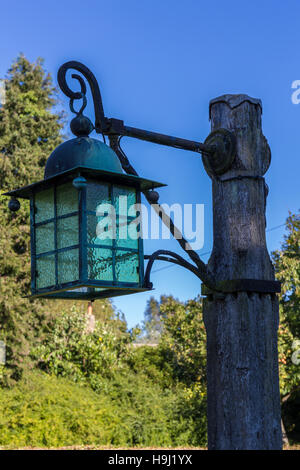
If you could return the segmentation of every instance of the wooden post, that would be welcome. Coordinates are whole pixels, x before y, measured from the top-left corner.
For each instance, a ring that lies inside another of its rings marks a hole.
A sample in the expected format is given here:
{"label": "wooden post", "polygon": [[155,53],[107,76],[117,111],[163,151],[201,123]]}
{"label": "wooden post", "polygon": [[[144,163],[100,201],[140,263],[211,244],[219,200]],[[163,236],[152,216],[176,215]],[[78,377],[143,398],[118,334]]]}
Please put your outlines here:
{"label": "wooden post", "polygon": [[[278,369],[277,334],[279,315],[277,295],[240,292],[231,294],[208,296],[204,302],[204,320],[207,333],[207,369],[208,445],[209,449],[281,449],[282,445]],[[265,211],[267,188],[263,176],[270,165],[270,149],[261,129],[261,102],[246,95],[225,95],[210,101],[210,115],[212,131],[222,127],[233,132],[237,140],[237,154],[231,168],[223,175],[212,178],[213,194],[213,218],[214,242],[213,249],[208,265],[218,281],[242,279],[274,280],[274,270],[266,247],[265,232]]]}
{"label": "wooden post", "polygon": [[95,329],[95,317],[93,314],[93,302],[91,301],[88,302],[87,315],[87,332],[92,333]]}

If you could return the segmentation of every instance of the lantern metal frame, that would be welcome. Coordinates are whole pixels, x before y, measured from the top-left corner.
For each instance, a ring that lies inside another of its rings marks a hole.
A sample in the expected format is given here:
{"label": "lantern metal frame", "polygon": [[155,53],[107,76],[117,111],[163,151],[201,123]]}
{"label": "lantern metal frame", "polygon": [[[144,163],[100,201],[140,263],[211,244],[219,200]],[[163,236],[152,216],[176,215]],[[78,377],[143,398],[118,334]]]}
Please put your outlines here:
{"label": "lantern metal frame", "polygon": [[[111,191],[115,187],[121,186],[136,189],[136,203],[141,204],[141,191],[152,189],[165,185],[161,183],[132,175],[123,174],[83,167],[76,167],[22,188],[10,191],[4,194],[15,198],[30,199],[31,252],[31,297],[39,297],[88,300],[92,300],[123,295],[149,290],[149,286],[145,286],[143,269],[139,270],[139,282],[126,282],[116,280],[115,267],[113,265],[113,281],[97,280],[89,279],[87,264],[87,248],[103,248],[108,249],[108,245],[94,244],[88,244],[85,239],[87,235],[87,216],[95,213],[87,210],[86,195],[86,186],[78,190],[78,210],[58,216],[56,208],[56,188],[62,185],[73,182],[75,178],[82,177],[88,180],[110,185]],[[58,283],[58,254],[71,250],[79,249],[79,279],[75,281],[62,283]],[[78,230],[79,238],[78,244],[62,248],[57,248],[57,221],[77,215],[79,220]],[[35,222],[35,194],[48,189],[54,189],[54,217],[39,222]],[[40,258],[54,255],[55,261],[55,285],[42,288],[36,288],[37,271],[35,262]],[[35,231],[37,227],[54,222],[54,250],[37,254],[35,248]],[[115,264],[115,250],[139,254],[139,266],[144,266],[143,240],[139,237],[137,241],[137,248],[123,247],[115,248],[116,240],[112,240],[112,259]],[[76,290],[81,288],[102,289],[98,291],[92,290],[85,292]],[[128,220],[136,218],[128,216]]]}

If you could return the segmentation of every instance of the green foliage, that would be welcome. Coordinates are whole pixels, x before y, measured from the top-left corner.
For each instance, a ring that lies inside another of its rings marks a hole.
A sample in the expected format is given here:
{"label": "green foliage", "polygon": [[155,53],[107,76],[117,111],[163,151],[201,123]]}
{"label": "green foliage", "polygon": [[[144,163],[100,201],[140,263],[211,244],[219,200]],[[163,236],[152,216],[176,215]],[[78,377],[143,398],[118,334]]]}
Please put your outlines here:
{"label": "green foliage", "polygon": [[44,71],[42,59],[38,59],[35,63],[31,63],[21,54],[9,69],[5,83],[5,104],[0,112],[0,146],[1,152],[0,175],[1,189],[11,189],[17,184],[22,186],[43,178],[44,166],[48,157],[55,147],[63,141],[60,133],[62,126],[62,114],[55,114],[51,112],[53,108],[57,103],[51,77]]}
{"label": "green foliage", "polygon": [[106,392],[121,407],[124,421],[129,424],[130,438],[125,445],[152,446],[173,446],[196,445],[204,445],[206,441],[205,402],[198,400],[196,406],[194,401],[189,398],[184,387],[180,384],[163,389],[159,384],[148,378],[141,370],[136,374],[130,371],[116,376],[114,380],[109,381]]}
{"label": "green foliage", "polygon": [[300,353],[300,321],[299,317],[300,311],[300,214],[290,214],[286,222],[286,227],[287,233],[282,244],[281,249],[272,253],[277,279],[282,282],[282,290],[279,297],[280,319],[278,340],[280,388],[282,400],[282,413],[286,431],[290,440],[299,442],[300,434],[300,418],[299,414],[300,392],[300,365],[299,361]]}
{"label": "green foliage", "polygon": [[[0,184],[2,192],[43,178],[43,166],[50,153],[62,140],[60,133],[62,126],[61,115],[51,113],[51,109],[56,103],[50,76],[44,72],[40,58],[36,63],[31,63],[22,55],[11,65],[5,83],[6,100],[4,105],[0,110]],[[37,340],[39,330],[50,314],[45,304],[37,300],[30,300],[25,297],[30,293],[30,270],[29,213],[28,202],[23,202],[19,211],[13,214],[7,209],[8,198],[0,196],[0,270],[1,274],[0,321],[0,338],[7,342],[7,366],[2,380],[19,379],[25,367],[30,366],[27,360],[31,342]]]}
{"label": "green foliage", "polygon": [[67,378],[82,385],[89,385],[100,397],[105,396],[117,407],[118,425],[106,442],[94,440],[94,444],[107,444],[133,446],[148,446],[205,445],[206,436],[205,395],[198,382],[188,386],[174,378],[173,363],[173,354],[163,345],[156,347],[143,346],[135,348],[132,344],[133,337],[127,332],[116,334],[116,323],[111,320],[104,323],[97,321],[93,332],[87,332],[86,315],[75,310],[53,317],[43,341],[32,353],[34,359],[44,371],[57,376]]}
{"label": "green foliage", "polygon": [[161,306],[171,300],[174,300],[173,296],[167,296],[163,295],[160,297],[160,301],[158,301],[152,296],[148,299],[145,310],[144,315],[144,319],[142,327],[142,334],[139,338],[139,342],[144,344],[150,343],[154,344],[159,342],[163,327]]}
{"label": "green foliage", "polygon": [[191,300],[185,303],[180,302],[172,296],[161,296],[159,303],[153,296],[148,301],[144,315],[145,319],[144,321],[143,336],[139,338],[140,343],[153,341],[158,343],[159,349],[163,354],[165,361],[170,363],[172,368],[173,378],[180,380],[189,385],[200,381],[205,385],[206,351],[206,338],[205,329],[202,317],[202,299]]}
{"label": "green foliage", "polygon": [[152,446],[172,446],[205,445],[205,420],[202,408],[197,403],[197,410],[187,399],[183,389],[178,387],[175,391],[163,390],[144,376],[129,371],[118,375],[113,379],[103,379],[103,387],[97,394],[89,388],[64,379],[34,371],[27,374],[27,378],[21,381],[11,389],[0,389],[0,445],[17,448],[22,446],[45,447],[53,447],[77,445]]}
{"label": "green foliage", "polygon": [[162,325],[160,317],[160,303],[152,296],[147,300],[146,308],[144,313],[143,332],[143,337],[140,339],[144,342],[153,343],[157,343],[159,339],[161,333],[161,329]]}
{"label": "green foliage", "polygon": [[174,386],[174,380],[172,364],[172,354],[164,347],[160,345],[155,347],[143,345],[135,348],[127,359],[127,363],[131,370],[132,370],[138,375],[141,371],[153,382],[160,385],[163,389]]}
{"label": "green foliage", "polygon": [[191,300],[184,304],[173,299],[168,299],[170,300],[161,306],[163,326],[163,331],[161,340],[161,344],[172,354],[172,359],[175,376],[188,385],[198,382],[204,387],[206,382],[206,338],[205,329],[202,317],[202,300]]}
{"label": "green foliage", "polygon": [[300,339],[300,322],[299,318],[300,308],[300,214],[294,215],[290,214],[286,222],[287,233],[284,238],[281,249],[272,253],[273,261],[275,265],[276,276],[282,283],[282,290],[280,296],[280,314],[279,337],[278,339],[279,351],[280,381],[282,397],[300,388],[300,366],[293,361],[294,346]]}
{"label": "green foliage", "polygon": [[114,372],[122,367],[122,358],[128,354],[128,346],[131,340],[131,335],[125,331],[122,335],[117,325],[116,327],[113,320],[104,323],[96,321],[94,331],[89,331],[87,325],[87,315],[74,307],[70,311],[62,312],[61,315],[54,317],[47,327],[47,333],[44,338],[43,342],[33,349],[31,355],[41,369],[58,376],[68,377],[78,382],[83,381],[89,381],[96,388],[97,377],[110,377]]}
{"label": "green foliage", "polygon": [[280,303],[282,307],[282,312],[285,320],[293,336],[300,338],[300,323],[299,319],[300,303],[300,214],[290,214],[286,221],[286,227],[287,233],[284,237],[284,240],[280,249],[272,253],[273,260],[275,265],[276,275],[277,279],[282,282],[282,291],[280,297]]}
{"label": "green foliage", "polygon": [[99,397],[89,388],[74,385],[66,380],[48,376],[42,373],[32,372],[27,374],[27,378],[11,389],[0,389],[0,445],[13,447],[28,446],[59,446],[76,444],[109,443],[114,434],[118,435],[118,428],[120,424],[116,408],[105,396]]}

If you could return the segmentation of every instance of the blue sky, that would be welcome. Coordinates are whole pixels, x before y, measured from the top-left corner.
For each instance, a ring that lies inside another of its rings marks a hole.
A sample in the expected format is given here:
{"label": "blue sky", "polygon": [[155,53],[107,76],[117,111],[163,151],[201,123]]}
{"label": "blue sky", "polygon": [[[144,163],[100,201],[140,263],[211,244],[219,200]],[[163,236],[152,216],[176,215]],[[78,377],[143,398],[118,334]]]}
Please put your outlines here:
{"label": "blue sky", "polygon": [[[100,0],[24,1],[12,0],[1,5],[0,54],[0,78],[3,78],[13,59],[21,52],[33,62],[39,55],[45,59],[45,67],[55,79],[59,65],[69,60],[79,60],[91,69],[99,81],[106,115],[124,120],[127,125],[201,141],[209,134],[208,107],[209,100],[224,93],[244,93],[263,100],[263,130],[272,150],[272,163],[265,177],[270,189],[267,204],[267,228],[270,229],[284,223],[289,211],[296,212],[299,208],[300,134],[300,105],[291,104],[292,81],[300,79],[299,29],[300,3],[296,0],[277,1],[267,0],[244,2],[232,0],[211,2],[198,0],[122,0],[104,1]],[[211,183],[197,154],[123,138],[123,147],[138,172],[144,177],[167,183],[167,187],[160,190],[160,202],[200,203],[205,205],[205,243],[199,254],[209,252],[212,246],[212,220]],[[173,266],[167,269],[163,262],[156,262],[152,277],[155,289],[152,293],[157,299],[162,294],[171,294],[182,300],[197,297],[201,285],[195,276],[182,268]],[[114,299],[115,306],[124,312],[130,328],[141,321],[149,292]],[[145,252],[150,253],[159,248],[171,249],[181,254],[175,240],[145,241]],[[268,250],[273,250],[279,247],[284,231],[284,226],[267,232]],[[63,107],[68,111],[68,100],[60,93]],[[92,107],[88,105],[87,114],[92,115]],[[207,261],[209,254],[202,258]]]}

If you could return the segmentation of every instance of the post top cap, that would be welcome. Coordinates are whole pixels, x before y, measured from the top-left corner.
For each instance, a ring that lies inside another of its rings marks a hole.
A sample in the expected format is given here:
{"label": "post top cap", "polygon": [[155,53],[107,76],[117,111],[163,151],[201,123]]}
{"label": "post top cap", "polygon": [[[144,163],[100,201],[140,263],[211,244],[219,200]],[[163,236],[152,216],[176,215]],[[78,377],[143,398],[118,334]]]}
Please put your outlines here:
{"label": "post top cap", "polygon": [[254,98],[249,96],[245,94],[225,94],[210,100],[209,105],[209,119],[211,119],[211,108],[214,104],[222,102],[226,103],[231,109],[233,109],[239,106],[244,102],[248,102],[255,105],[260,107],[262,113],[262,103],[260,99]]}

